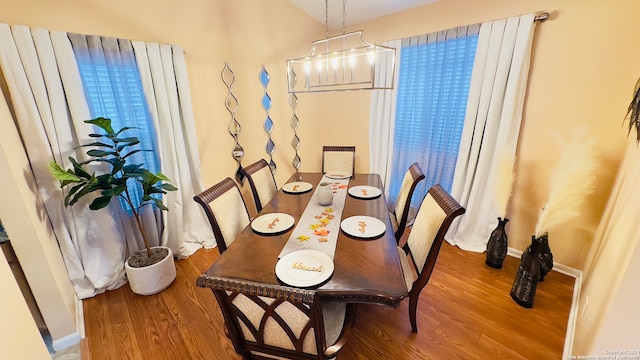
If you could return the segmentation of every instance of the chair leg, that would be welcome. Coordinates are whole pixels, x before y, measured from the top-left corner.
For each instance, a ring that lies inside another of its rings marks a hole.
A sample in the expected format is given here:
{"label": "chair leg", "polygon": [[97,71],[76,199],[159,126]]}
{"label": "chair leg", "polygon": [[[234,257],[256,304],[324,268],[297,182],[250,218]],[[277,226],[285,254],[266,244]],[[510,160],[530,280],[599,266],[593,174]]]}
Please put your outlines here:
{"label": "chair leg", "polygon": [[409,315],[412,331],[413,333],[417,333],[417,313],[418,295],[414,296],[413,292],[411,295],[410,293],[409,304]]}

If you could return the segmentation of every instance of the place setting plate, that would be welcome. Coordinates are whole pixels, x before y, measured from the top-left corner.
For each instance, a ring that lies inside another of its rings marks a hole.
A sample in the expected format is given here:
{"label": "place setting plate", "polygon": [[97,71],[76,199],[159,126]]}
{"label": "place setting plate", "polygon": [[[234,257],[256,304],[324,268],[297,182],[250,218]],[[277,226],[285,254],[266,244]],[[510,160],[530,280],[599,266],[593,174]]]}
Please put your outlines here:
{"label": "place setting plate", "polygon": [[348,193],[352,196],[356,198],[365,199],[373,199],[381,196],[381,190],[376,187],[364,185],[359,186],[353,186],[348,189]]}
{"label": "place setting plate", "polygon": [[311,287],[322,283],[332,276],[334,269],[334,264],[332,259],[326,254],[318,250],[304,249],[292,252],[280,258],[276,264],[275,273],[279,280],[288,285],[296,287]]}
{"label": "place setting plate", "polygon": [[307,192],[313,189],[313,185],[311,183],[305,182],[290,182],[284,185],[283,184],[282,190],[287,193],[294,194],[306,193]]}
{"label": "place setting plate", "polygon": [[353,175],[352,174],[348,172],[338,171],[331,171],[333,172],[329,172],[325,173],[325,176],[331,179],[347,179],[351,177]]}
{"label": "place setting plate", "polygon": [[376,218],[367,216],[352,216],[345,219],[341,222],[341,228],[346,234],[356,238],[369,239],[378,237],[385,233],[386,229],[386,225],[380,220]]}
{"label": "place setting plate", "polygon": [[259,234],[266,235],[273,235],[282,233],[292,228],[295,223],[295,219],[291,215],[284,213],[269,213],[260,216],[256,218],[251,222],[251,226],[254,231]]}

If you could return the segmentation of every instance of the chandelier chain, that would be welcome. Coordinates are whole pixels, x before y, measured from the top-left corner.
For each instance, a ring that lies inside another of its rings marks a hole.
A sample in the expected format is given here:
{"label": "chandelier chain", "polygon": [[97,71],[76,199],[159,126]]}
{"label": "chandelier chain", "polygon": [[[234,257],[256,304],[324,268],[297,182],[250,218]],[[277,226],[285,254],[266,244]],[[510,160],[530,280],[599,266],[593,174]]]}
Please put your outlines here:
{"label": "chandelier chain", "polygon": [[344,35],[346,32],[346,0],[343,0],[342,3],[343,10],[342,13],[342,34]]}
{"label": "chandelier chain", "polygon": [[327,38],[329,37],[329,33],[328,16],[329,18],[328,11],[328,0],[325,0],[325,38]]}

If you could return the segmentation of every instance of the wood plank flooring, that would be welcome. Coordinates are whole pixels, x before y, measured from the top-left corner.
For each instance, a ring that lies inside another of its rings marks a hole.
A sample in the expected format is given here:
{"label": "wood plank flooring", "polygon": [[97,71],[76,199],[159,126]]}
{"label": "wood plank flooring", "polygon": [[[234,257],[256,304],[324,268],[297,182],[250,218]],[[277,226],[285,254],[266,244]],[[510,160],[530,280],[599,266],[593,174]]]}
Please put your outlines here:
{"label": "wood plank flooring", "polygon": [[[574,278],[552,271],[539,286],[532,309],[522,308],[510,299],[509,292],[520,260],[508,256],[502,270],[491,269],[484,264],[485,254],[466,252],[445,242],[429,284],[422,291],[418,308],[418,334],[411,333],[408,315],[408,300],[403,301],[397,309],[374,305],[359,305],[357,312],[356,325],[338,358],[348,359],[561,359],[573,292]],[[219,251],[202,249],[188,259],[176,261],[177,279],[167,290],[153,296],[141,296],[132,293],[128,285],[83,301],[86,338],[82,340],[82,360],[121,359],[239,359],[225,334],[223,320],[216,301],[210,290],[195,287],[195,279],[217,259]]]}

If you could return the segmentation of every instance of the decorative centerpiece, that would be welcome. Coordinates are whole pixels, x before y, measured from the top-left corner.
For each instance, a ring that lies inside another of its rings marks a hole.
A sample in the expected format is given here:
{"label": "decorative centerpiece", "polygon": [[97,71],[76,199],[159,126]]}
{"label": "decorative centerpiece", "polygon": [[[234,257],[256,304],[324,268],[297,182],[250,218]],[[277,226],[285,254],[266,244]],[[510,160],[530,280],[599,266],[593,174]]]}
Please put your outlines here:
{"label": "decorative centerpiece", "polygon": [[596,139],[587,135],[585,131],[578,131],[572,138],[563,143],[563,150],[558,163],[551,173],[549,198],[539,213],[531,245],[523,252],[520,265],[510,294],[514,301],[524,307],[531,309],[539,280],[544,281],[545,276],[553,268],[553,256],[549,247],[548,236],[549,232],[566,223],[579,215],[584,199],[594,190],[595,170],[598,165],[596,158]]}
{"label": "decorative centerpiece", "polygon": [[513,155],[507,151],[501,151],[498,160],[498,165],[494,190],[495,199],[498,211],[501,216],[497,218],[498,222],[497,227],[493,230],[487,243],[486,258],[485,262],[487,266],[497,269],[501,269],[507,253],[508,245],[508,239],[505,227],[509,220],[506,216],[508,201],[511,196],[515,177],[513,169],[514,159]]}
{"label": "decorative centerpiece", "polygon": [[[122,136],[124,132],[133,128],[125,127],[115,131],[111,125],[111,119],[97,118],[83,122],[100,127],[105,132],[101,134],[89,134],[90,138],[99,139],[94,142],[79,146],[93,148],[86,152],[88,160],[81,162],[69,156],[69,160],[73,166],[68,171],[53,161],[49,165],[50,171],[60,183],[62,188],[70,188],[65,197],[65,206],[72,206],[79,200],[90,193],[99,192],[100,196],[96,197],[88,207],[92,210],[99,210],[108,206],[113,197],[119,197],[129,205],[144,243],[145,249],[135,253],[125,262],[125,268],[129,282],[133,291],[139,294],[148,295],[158,292],[169,286],[176,276],[173,254],[169,248],[160,246],[151,247],[146,234],[139,214],[144,206],[152,205],[162,210],[168,210],[158,195],[177,190],[166,176],[160,172],[154,173],[144,168],[142,164],[132,164],[128,163],[132,155],[141,151],[150,151],[135,148],[141,143],[137,137]],[[109,164],[110,170],[97,176],[88,166],[93,163]],[[128,190],[133,181],[144,192],[139,201],[135,201]]]}

